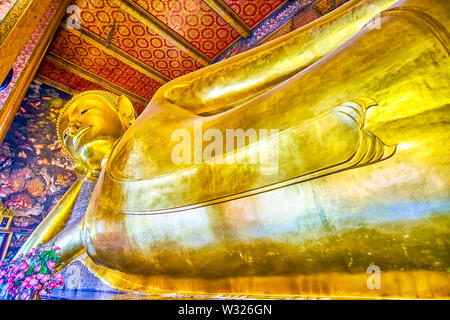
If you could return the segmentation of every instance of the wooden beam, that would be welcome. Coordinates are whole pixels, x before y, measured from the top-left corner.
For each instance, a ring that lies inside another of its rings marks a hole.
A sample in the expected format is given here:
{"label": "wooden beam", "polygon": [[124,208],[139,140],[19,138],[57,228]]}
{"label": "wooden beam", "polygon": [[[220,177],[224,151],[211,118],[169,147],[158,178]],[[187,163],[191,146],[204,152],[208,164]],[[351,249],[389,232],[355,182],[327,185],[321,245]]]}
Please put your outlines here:
{"label": "wooden beam", "polygon": [[148,27],[181,50],[185,52],[199,63],[204,66],[211,64],[211,59],[206,55],[174,31],[160,21],[158,19],[131,0],[110,0],[116,5],[120,7],[121,9],[140,21]]}
{"label": "wooden beam", "polygon": [[38,44],[34,50],[25,67],[22,71],[7,99],[0,111],[0,143],[2,142],[7,132],[26,93],[38,69],[46,51],[50,44],[62,19],[66,12],[67,7],[71,0],[62,0],[46,29],[45,33],[40,39]]}
{"label": "wooden beam", "polygon": [[207,5],[217,13],[234,29],[244,38],[248,38],[250,34],[250,29],[244,21],[242,21],[240,17],[225,3],[221,0],[203,0]]}
{"label": "wooden beam", "polygon": [[63,23],[62,26],[67,31],[75,34],[86,41],[98,47],[106,53],[110,55],[115,57],[126,64],[130,65],[142,73],[160,82],[164,83],[170,81],[171,79],[154,69],[150,67],[141,61],[135,58],[114,45],[107,47],[105,44],[105,40],[83,27],[79,30],[72,29],[68,28],[66,24]]}
{"label": "wooden beam", "polygon": [[78,36],[88,42],[98,47],[106,53],[118,59],[126,64],[130,65],[137,70],[146,75],[160,82],[165,83],[171,80],[171,79],[132,56],[125,52],[119,48],[113,45],[107,47],[105,44],[105,40],[83,27],[78,30],[70,28],[66,25],[65,20],[60,26],[69,32],[70,32]]}
{"label": "wooden beam", "polygon": [[61,67],[66,70],[84,78],[98,85],[99,85],[112,92],[121,95],[125,95],[129,98],[143,105],[147,105],[149,101],[146,99],[128,90],[108,81],[103,78],[68,61],[50,52],[47,52],[45,59]]}
{"label": "wooden beam", "polygon": [[59,90],[67,93],[73,95],[75,95],[79,93],[77,90],[73,89],[59,83],[44,76],[40,74],[37,74],[34,79],[35,80],[39,81],[46,84]]}
{"label": "wooden beam", "polygon": [[21,0],[16,3],[0,25],[0,82],[3,82],[17,58],[39,25],[42,19],[45,15],[52,1],[53,0]]}

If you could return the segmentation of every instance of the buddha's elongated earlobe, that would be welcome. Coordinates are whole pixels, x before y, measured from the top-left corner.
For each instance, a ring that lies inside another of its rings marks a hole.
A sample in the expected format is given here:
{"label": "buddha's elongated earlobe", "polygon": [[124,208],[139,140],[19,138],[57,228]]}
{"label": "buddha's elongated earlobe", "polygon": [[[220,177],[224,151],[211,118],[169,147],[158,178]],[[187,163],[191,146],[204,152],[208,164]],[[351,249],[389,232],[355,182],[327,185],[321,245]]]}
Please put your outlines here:
{"label": "buddha's elongated earlobe", "polygon": [[121,95],[119,99],[117,107],[119,112],[121,115],[127,127],[128,127],[134,122],[135,118],[135,111],[133,105],[129,99],[124,95]]}

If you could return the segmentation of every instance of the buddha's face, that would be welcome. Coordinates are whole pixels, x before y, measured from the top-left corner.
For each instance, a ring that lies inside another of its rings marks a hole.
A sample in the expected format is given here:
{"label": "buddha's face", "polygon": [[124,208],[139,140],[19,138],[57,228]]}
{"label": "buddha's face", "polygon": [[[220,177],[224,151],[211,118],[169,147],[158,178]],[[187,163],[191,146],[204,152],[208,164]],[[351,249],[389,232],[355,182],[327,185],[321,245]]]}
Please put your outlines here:
{"label": "buddha's face", "polygon": [[89,172],[91,176],[96,176],[100,171],[103,163],[109,155],[114,144],[126,131],[126,127],[119,113],[112,109],[102,98],[94,96],[86,96],[75,102],[65,113],[61,119],[59,131],[60,130],[62,136],[63,142],[75,158],[79,163],[79,170]]}

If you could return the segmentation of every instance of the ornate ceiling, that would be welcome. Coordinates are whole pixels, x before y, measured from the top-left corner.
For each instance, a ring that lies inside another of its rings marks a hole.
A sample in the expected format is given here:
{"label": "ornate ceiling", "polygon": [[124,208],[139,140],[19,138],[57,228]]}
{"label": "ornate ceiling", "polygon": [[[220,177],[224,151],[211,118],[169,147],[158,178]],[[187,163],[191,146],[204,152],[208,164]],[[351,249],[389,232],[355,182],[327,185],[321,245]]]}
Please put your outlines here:
{"label": "ornate ceiling", "polygon": [[208,65],[227,48],[242,37],[248,37],[252,28],[287,1],[283,0],[74,0],[73,4],[80,8],[81,28],[77,29],[69,27],[72,15],[68,14],[62,23],[48,51],[39,71],[40,78],[77,92],[93,89],[104,89],[129,96],[133,101],[138,112],[145,106],[159,87],[168,81]]}

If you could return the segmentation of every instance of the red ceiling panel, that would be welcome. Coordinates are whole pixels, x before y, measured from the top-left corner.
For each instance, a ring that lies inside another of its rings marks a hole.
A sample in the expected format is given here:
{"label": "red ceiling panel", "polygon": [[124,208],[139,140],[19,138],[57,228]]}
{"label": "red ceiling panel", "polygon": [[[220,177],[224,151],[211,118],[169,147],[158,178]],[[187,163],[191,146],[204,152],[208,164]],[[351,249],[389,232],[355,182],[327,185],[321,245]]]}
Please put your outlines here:
{"label": "red ceiling panel", "polygon": [[[69,71],[46,59],[42,63],[39,70],[38,69],[38,74],[58,83],[64,86],[80,92],[91,90],[108,90],[103,87],[92,82],[74,73]],[[137,113],[140,114],[146,106],[132,101],[134,107]]]}
{"label": "red ceiling panel", "polygon": [[62,85],[75,90],[81,92],[89,90],[106,90],[103,87],[93,83],[86,79],[65,69],[60,67],[54,63],[50,61],[45,59],[42,63],[38,72],[41,75]]}
{"label": "red ceiling panel", "polygon": [[125,52],[171,79],[173,79],[194,71],[202,67],[186,53],[182,51],[161,36],[153,32],[141,22],[122,10],[113,2],[109,0],[99,0],[95,1],[95,6],[85,0],[76,0],[75,4],[81,7],[81,25],[98,36],[106,40],[110,35],[114,19],[116,22],[116,32],[112,39],[111,45],[116,46]]}
{"label": "red ceiling panel", "polygon": [[49,51],[56,55],[77,65],[101,77],[134,93],[146,99],[150,100],[154,93],[163,84],[143,74],[132,67],[119,60],[113,56],[107,54],[102,50],[86,41],[73,33],[71,33],[64,29],[60,29],[54,39]]}
{"label": "red ceiling panel", "polygon": [[132,0],[137,4],[157,18],[210,58],[214,58],[222,51],[237,39],[239,38],[239,34],[230,26],[214,11],[205,3],[200,0]]}
{"label": "red ceiling panel", "polygon": [[250,27],[250,28],[254,26],[285,2],[285,0],[222,0]]}
{"label": "red ceiling panel", "polygon": [[[231,44],[240,38],[239,34],[216,12],[202,0],[72,0],[72,3],[80,8],[82,29],[73,31],[64,26],[58,31],[49,49],[51,53],[70,62],[79,68],[89,71],[107,81],[124,89],[123,93],[131,92],[140,97],[149,100],[164,81],[153,75],[155,70],[161,74],[160,78],[173,79],[197,70],[204,66],[196,61],[196,52],[189,52],[192,45],[212,60]],[[222,0],[228,5],[251,27],[259,22],[284,2],[283,0]],[[101,88],[83,78],[83,70],[74,74],[68,71],[60,70],[46,59],[39,72],[44,76],[63,85],[78,91],[82,91]],[[164,28],[165,32],[156,31],[152,26],[157,18],[161,23],[157,28]],[[142,110],[143,106],[137,106],[137,110]],[[178,36],[171,37],[175,32]],[[141,12],[147,11],[148,15]]]}

